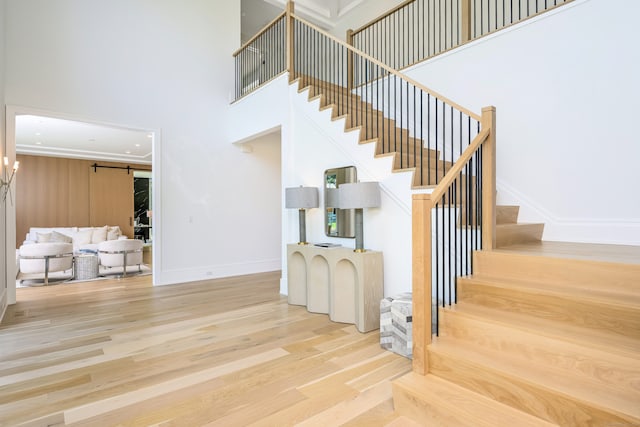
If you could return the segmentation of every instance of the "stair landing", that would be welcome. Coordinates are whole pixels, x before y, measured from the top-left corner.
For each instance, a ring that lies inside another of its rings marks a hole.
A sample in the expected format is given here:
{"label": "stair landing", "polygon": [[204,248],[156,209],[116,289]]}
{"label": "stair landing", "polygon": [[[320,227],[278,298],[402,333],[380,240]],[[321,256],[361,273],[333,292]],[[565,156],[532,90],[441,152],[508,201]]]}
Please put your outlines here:
{"label": "stair landing", "polygon": [[501,252],[516,253],[526,255],[534,255],[561,258],[580,259],[584,260],[630,264],[640,264],[640,246],[598,244],[552,241],[538,241],[505,246],[495,250],[497,252]]}

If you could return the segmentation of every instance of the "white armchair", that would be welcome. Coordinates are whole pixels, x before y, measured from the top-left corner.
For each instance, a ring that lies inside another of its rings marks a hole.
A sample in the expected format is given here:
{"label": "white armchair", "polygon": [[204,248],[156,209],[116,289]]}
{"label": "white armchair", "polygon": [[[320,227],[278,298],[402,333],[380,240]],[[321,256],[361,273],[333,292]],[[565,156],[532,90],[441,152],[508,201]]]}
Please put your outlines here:
{"label": "white armchair", "polygon": [[54,272],[70,270],[70,277],[63,280],[67,280],[73,277],[72,269],[73,263],[73,245],[70,243],[56,242],[46,243],[22,245],[19,250],[19,264],[20,272],[26,274],[44,274],[44,285],[49,285],[49,273]]}
{"label": "white armchair", "polygon": [[123,278],[127,273],[127,266],[131,266],[138,265],[139,272],[141,272],[141,265],[143,262],[143,243],[141,240],[129,239],[124,240],[110,240],[102,242],[98,244],[98,254],[101,265],[107,267],[123,267]]}

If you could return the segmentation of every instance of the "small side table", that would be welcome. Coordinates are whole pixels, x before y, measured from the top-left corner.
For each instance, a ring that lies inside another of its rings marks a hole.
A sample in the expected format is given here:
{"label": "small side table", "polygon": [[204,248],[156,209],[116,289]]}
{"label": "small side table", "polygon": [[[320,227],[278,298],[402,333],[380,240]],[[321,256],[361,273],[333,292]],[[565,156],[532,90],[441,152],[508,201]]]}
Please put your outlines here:
{"label": "small side table", "polygon": [[287,248],[288,262],[288,303],[295,305],[305,305],[308,311],[318,313],[327,313],[332,321],[355,324],[358,330],[363,333],[380,328],[380,301],[383,297],[383,261],[382,252],[372,251],[357,253],[350,248],[339,247],[327,248],[310,245],[288,244]]}
{"label": "small side table", "polygon": [[88,280],[97,278],[99,273],[99,259],[97,255],[89,254],[84,254],[80,255],[76,255],[74,258],[74,280]]}

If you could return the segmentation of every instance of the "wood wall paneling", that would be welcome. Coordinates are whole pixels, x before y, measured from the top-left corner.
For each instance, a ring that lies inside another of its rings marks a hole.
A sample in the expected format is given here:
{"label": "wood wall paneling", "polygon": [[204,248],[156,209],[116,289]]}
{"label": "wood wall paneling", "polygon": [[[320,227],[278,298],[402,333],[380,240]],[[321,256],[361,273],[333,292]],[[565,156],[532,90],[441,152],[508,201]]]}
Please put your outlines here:
{"label": "wood wall paneling", "polygon": [[91,226],[114,225],[119,225],[122,232],[128,236],[133,237],[134,192],[133,179],[133,172],[120,169],[96,168],[89,167],[89,214]]}
{"label": "wood wall paneling", "polygon": [[[116,186],[110,181],[108,188],[104,190],[105,202],[99,200],[100,192],[95,193],[93,197],[97,207],[104,206],[104,212],[111,212],[114,217],[99,215],[92,218],[90,212],[91,201],[90,174],[94,173],[91,167],[96,161],[86,160],[24,155],[18,155],[17,158],[21,163],[20,171],[16,177],[16,192],[14,199],[16,206],[16,248],[21,245],[30,227],[54,227],[119,225],[127,236],[133,237],[133,230],[128,219],[133,215],[133,174],[130,174],[131,185],[122,183]],[[126,167],[127,164],[108,162],[97,162],[101,165]],[[105,171],[119,171],[127,175],[125,170],[108,169],[98,168],[97,176]],[[152,170],[149,165],[132,165],[138,170]],[[113,194],[122,191],[122,199]],[[124,210],[128,211],[127,216],[123,214]],[[125,197],[130,201],[124,202]]]}

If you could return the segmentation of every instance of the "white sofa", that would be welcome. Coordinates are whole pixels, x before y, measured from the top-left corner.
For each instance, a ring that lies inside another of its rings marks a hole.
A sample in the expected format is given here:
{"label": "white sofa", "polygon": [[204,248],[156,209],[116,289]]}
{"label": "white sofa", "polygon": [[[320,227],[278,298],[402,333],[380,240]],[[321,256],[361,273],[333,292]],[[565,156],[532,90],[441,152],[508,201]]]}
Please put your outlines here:
{"label": "white sofa", "polygon": [[119,226],[103,226],[101,227],[55,227],[51,228],[31,227],[25,238],[24,245],[55,242],[72,243],[74,253],[78,253],[84,251],[92,251],[97,252],[99,242],[111,240],[116,240],[127,237],[122,235]]}

